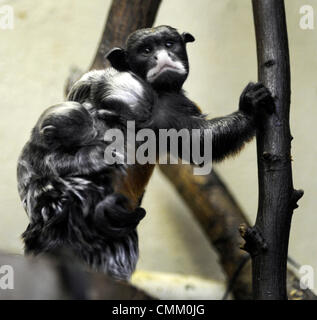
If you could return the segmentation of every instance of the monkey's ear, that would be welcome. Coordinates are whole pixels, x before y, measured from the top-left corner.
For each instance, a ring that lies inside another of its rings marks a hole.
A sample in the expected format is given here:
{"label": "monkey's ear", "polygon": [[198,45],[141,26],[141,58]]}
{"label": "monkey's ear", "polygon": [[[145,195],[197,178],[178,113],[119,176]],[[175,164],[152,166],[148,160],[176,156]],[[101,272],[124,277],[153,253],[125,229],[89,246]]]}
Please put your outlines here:
{"label": "monkey's ear", "polygon": [[113,67],[119,71],[125,71],[129,70],[129,67],[127,61],[126,54],[125,50],[121,48],[116,47],[112,49],[106,54],[106,59],[108,59]]}
{"label": "monkey's ear", "polygon": [[56,134],[56,127],[51,125],[48,125],[44,127],[40,130],[40,133],[43,137],[44,141],[49,144],[49,143],[53,142],[54,138]]}
{"label": "monkey's ear", "polygon": [[186,43],[190,42],[194,42],[195,40],[194,36],[189,33],[185,32],[183,34],[182,32],[182,37],[184,42]]}

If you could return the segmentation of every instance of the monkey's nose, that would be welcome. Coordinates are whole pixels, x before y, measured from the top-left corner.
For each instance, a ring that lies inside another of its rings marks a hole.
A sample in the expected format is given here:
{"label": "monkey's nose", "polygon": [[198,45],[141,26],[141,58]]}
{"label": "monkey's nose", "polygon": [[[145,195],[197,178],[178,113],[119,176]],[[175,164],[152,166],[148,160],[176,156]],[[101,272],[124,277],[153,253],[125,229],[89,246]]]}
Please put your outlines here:
{"label": "monkey's nose", "polygon": [[155,56],[155,60],[165,61],[166,60],[170,60],[170,58],[169,54],[166,50],[162,49],[164,50],[159,50],[159,51],[155,53],[154,58]]}

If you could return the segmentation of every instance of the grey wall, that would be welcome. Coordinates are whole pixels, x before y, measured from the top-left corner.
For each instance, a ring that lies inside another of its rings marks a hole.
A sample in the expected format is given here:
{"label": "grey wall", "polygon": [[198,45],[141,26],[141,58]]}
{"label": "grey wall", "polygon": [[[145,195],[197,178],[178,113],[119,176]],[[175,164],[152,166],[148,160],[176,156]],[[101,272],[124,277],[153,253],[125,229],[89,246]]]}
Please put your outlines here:
{"label": "grey wall", "polygon": [[[22,252],[22,244],[19,237],[27,225],[26,216],[18,199],[15,174],[17,157],[39,115],[44,108],[63,100],[63,85],[72,64],[87,69],[96,49],[110,2],[103,0],[88,1],[82,0],[45,1],[25,0],[1,1],[13,5],[15,12],[15,30],[0,31],[0,68],[1,72],[0,89],[2,115],[0,119],[1,166],[0,203],[0,248],[8,251]],[[218,116],[230,113],[237,109],[239,95],[247,82],[256,80],[257,71],[251,0],[199,0],[193,1],[167,0],[162,3],[156,23],[173,25],[181,31],[190,31],[196,38],[196,42],[188,45],[191,72],[185,86],[190,98],[197,102],[211,116]],[[294,215],[290,243],[290,254],[301,263],[317,267],[316,255],[317,247],[315,227],[317,220],[316,212],[317,166],[315,159],[317,152],[315,119],[317,115],[316,102],[317,30],[305,31],[299,28],[299,7],[304,4],[317,5],[316,1],[286,0],[292,72],[292,98],[291,125],[294,138],[292,151],[295,187],[305,189],[305,195]],[[149,213],[139,228],[141,255],[138,268],[143,269],[191,274],[220,279],[224,278],[217,264],[217,258],[191,217],[188,210],[162,176],[156,172],[146,195],[144,205]],[[255,143],[251,142],[239,156],[218,165],[218,169],[250,219],[254,221],[257,208],[257,180]]]}

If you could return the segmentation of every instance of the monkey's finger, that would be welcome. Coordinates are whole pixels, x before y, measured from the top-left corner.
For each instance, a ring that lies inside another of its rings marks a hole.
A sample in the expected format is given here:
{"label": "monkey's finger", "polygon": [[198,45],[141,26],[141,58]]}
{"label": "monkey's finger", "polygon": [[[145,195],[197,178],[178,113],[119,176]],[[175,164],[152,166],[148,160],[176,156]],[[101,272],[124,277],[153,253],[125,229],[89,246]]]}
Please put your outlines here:
{"label": "monkey's finger", "polygon": [[273,100],[271,96],[266,93],[263,93],[259,95],[254,98],[253,103],[253,104],[257,105],[261,105]]}
{"label": "monkey's finger", "polygon": [[252,98],[256,98],[256,97],[264,92],[268,93],[270,94],[269,90],[264,86],[261,84],[256,84],[247,92],[245,96],[252,99]]}
{"label": "monkey's finger", "polygon": [[271,92],[265,87],[261,87],[263,88],[260,88],[256,91],[254,93],[255,97],[259,96],[263,94],[266,94],[271,96]]}
{"label": "monkey's finger", "polygon": [[257,92],[257,91],[262,89],[263,88],[267,88],[260,82],[256,82],[258,83],[252,83],[252,84],[249,88],[249,93],[252,93]]}
{"label": "monkey's finger", "polygon": [[274,100],[272,96],[271,95],[263,94],[262,95],[258,97],[255,101],[255,104],[261,108],[261,109],[265,109],[269,114],[272,114],[274,112],[275,106]]}
{"label": "monkey's finger", "polygon": [[257,104],[261,103],[262,100],[267,99],[272,99],[272,97],[270,91],[266,88],[264,87],[254,92],[251,92],[246,95],[246,98],[250,100],[253,105],[257,105]]}
{"label": "monkey's finger", "polygon": [[274,100],[271,94],[268,90],[264,90],[260,92],[255,96],[255,99],[259,100],[263,100],[265,99],[270,100]]}
{"label": "monkey's finger", "polygon": [[256,84],[252,82],[249,82],[242,92],[241,96],[244,96],[247,92],[251,90],[251,88]]}

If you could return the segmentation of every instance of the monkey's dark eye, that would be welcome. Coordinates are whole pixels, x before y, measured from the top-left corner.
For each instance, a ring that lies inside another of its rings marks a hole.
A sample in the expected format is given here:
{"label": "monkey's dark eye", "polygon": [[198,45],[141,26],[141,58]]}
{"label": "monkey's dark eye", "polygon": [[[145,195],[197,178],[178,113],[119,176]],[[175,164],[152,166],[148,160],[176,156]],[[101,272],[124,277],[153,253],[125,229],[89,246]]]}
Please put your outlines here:
{"label": "monkey's dark eye", "polygon": [[144,52],[142,53],[148,54],[152,52],[152,48],[149,46],[145,46],[147,47],[144,47],[142,51]]}
{"label": "monkey's dark eye", "polygon": [[165,46],[168,48],[170,48],[175,44],[171,41],[166,41]]}

